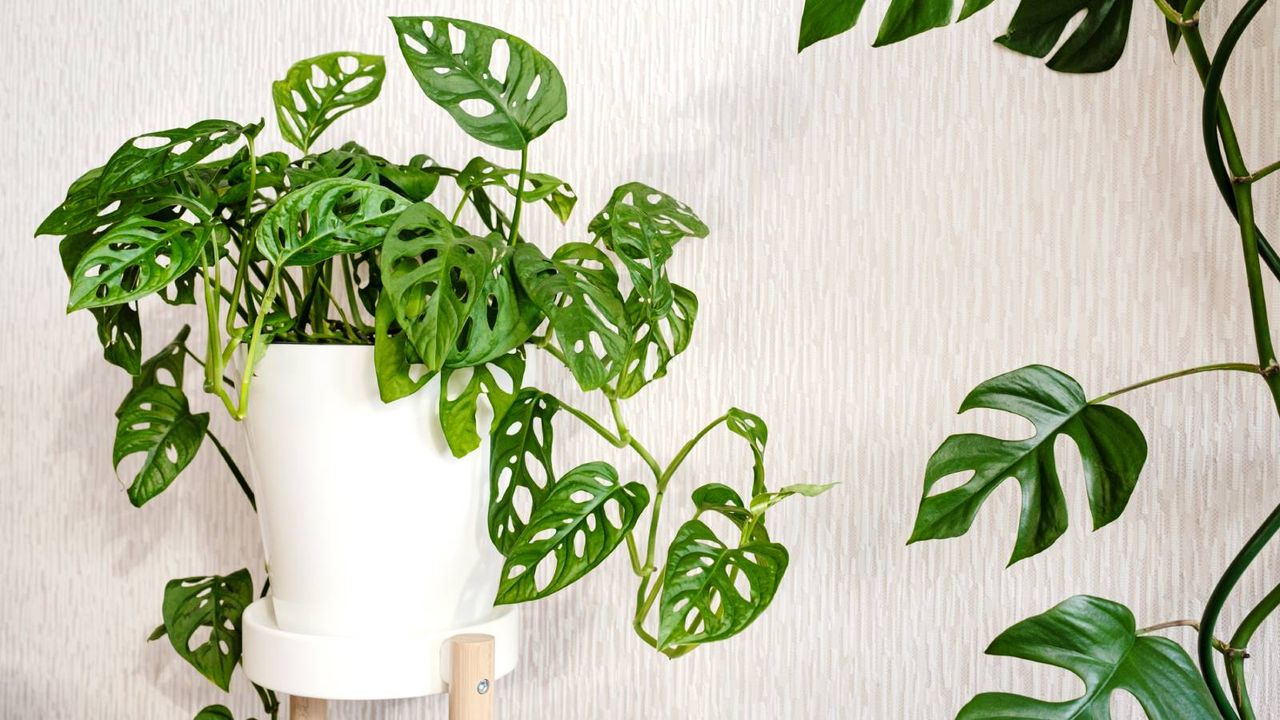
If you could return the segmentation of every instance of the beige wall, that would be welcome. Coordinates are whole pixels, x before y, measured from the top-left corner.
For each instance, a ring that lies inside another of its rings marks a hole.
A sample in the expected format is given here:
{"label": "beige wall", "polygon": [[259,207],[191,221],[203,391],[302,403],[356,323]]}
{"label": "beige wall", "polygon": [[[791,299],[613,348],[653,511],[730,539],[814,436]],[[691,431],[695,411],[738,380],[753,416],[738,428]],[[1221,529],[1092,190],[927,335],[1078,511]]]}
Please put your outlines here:
{"label": "beige wall", "polygon": [[[255,520],[211,451],[169,491],[142,511],[131,508],[111,472],[112,412],[127,382],[100,361],[89,316],[63,317],[65,289],[52,240],[29,233],[79,171],[101,162],[126,136],[210,117],[271,118],[268,83],[297,58],[341,48],[387,53],[391,70],[380,102],[337,123],[328,139],[354,138],[391,158],[423,151],[457,164],[479,149],[418,93],[398,59],[386,13],[461,14],[523,35],[558,63],[568,83],[571,115],[533,148],[532,166],[572,181],[584,203],[566,230],[541,221],[541,238],[576,239],[615,183],[639,178],[691,203],[713,228],[712,238],[683,246],[671,274],[700,294],[703,308],[692,349],[630,409],[633,427],[663,456],[730,403],[759,411],[771,424],[770,466],[775,482],[842,482],[821,501],[795,502],[775,513],[774,534],[792,549],[793,564],[771,611],[739,638],[671,663],[648,650],[626,629],[631,577],[621,556],[575,588],[527,609],[522,667],[498,686],[502,718],[947,718],[978,690],[1003,689],[1065,697],[1079,685],[1065,674],[980,655],[1000,628],[1078,592],[1126,601],[1144,623],[1194,616],[1232,552],[1280,498],[1274,447],[1278,428],[1259,384],[1246,377],[1199,377],[1121,400],[1148,433],[1152,455],[1127,515],[1098,534],[1088,533],[1079,462],[1070,446],[1060,447],[1074,524],[1051,551],[1006,571],[1018,501],[1012,483],[997,493],[968,538],[906,547],[926,457],[950,431],[1021,431],[1007,418],[953,415],[967,389],[988,376],[1037,360],[1065,369],[1092,394],[1190,364],[1252,357],[1234,226],[1213,193],[1199,147],[1197,86],[1185,54],[1171,63],[1154,9],[1139,1],[1134,42],[1116,72],[1094,77],[1060,77],[989,43],[1013,8],[1008,1],[958,28],[873,52],[870,27],[797,56],[793,53],[800,2],[640,2],[226,3],[45,0],[4,4],[0,242],[0,475],[0,716],[7,718],[180,718],[224,697],[147,634],[157,622],[166,579],[259,564]],[[1237,120],[1254,162],[1279,158],[1277,35],[1280,13],[1269,7],[1228,82]],[[677,496],[697,482],[745,480],[741,445],[719,436],[689,462]],[[1269,626],[1257,639],[1255,683],[1264,708],[1280,705],[1280,630]],[[446,704],[438,699],[338,706],[337,718],[443,718]],[[1241,594],[1256,599],[1275,579],[1276,551],[1266,552]],[[564,445],[639,468],[565,425]],[[151,307],[149,349],[183,320]],[[253,694],[239,679],[231,702],[240,718],[255,710]],[[1261,199],[1270,228],[1279,228],[1274,189]],[[218,413],[215,426],[244,450],[237,430]],[[1228,18],[1216,10],[1205,21],[1214,37]],[[561,375],[547,384],[573,397]]]}

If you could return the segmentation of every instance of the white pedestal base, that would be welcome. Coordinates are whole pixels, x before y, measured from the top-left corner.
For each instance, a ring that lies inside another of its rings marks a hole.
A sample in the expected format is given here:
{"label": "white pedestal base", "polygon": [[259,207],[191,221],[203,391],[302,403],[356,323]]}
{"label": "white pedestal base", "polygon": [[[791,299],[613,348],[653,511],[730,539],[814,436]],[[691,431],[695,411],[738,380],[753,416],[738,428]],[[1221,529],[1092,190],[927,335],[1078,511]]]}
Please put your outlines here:
{"label": "white pedestal base", "polygon": [[373,700],[415,697],[446,692],[451,675],[448,640],[460,634],[481,634],[494,636],[494,680],[512,671],[518,662],[519,616],[515,607],[496,608],[489,620],[475,625],[438,631],[389,633],[368,637],[320,636],[286,632],[277,627],[269,597],[255,602],[243,613],[243,669],[251,681],[278,692],[307,697],[346,700]]}

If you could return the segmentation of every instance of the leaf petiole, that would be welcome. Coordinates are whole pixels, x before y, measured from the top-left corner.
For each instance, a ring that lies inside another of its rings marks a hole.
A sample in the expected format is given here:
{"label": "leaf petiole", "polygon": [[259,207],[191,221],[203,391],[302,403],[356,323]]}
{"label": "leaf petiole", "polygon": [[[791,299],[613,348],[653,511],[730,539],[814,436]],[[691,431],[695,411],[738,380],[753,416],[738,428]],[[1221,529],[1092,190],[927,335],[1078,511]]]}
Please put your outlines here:
{"label": "leaf petiole", "polygon": [[1237,362],[1228,362],[1199,366],[1157,376],[1119,389],[1099,396],[1088,401],[1089,404],[1098,404],[1123,394],[1165,381],[1202,373],[1214,371],[1234,371],[1265,375],[1263,368],[1256,364]]}

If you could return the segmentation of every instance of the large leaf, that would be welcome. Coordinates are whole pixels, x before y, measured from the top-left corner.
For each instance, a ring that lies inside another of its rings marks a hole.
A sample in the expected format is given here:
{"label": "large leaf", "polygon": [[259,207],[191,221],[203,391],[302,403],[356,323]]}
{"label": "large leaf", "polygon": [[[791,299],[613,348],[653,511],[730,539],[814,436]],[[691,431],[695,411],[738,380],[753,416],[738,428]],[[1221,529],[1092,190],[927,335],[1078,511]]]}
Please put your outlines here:
{"label": "large leaf", "polygon": [[649,317],[649,306],[636,290],[630,294],[624,306],[631,336],[627,345],[616,385],[617,396],[621,398],[631,397],[650,382],[666,375],[668,365],[672,358],[685,350],[690,341],[698,309],[698,299],[689,289],[673,284],[673,302],[668,313],[657,319]]}
{"label": "large leaf", "polygon": [[519,197],[525,203],[543,201],[563,224],[567,221],[578,199],[571,186],[559,179],[545,173],[526,173],[524,190],[519,190],[519,170],[500,167],[481,157],[476,157],[471,160],[457,176],[457,185],[468,194],[478,188],[494,186],[504,189],[514,197]]}
{"label": "large leaf", "polygon": [[[445,367],[441,372],[441,390],[439,404],[439,415],[443,433],[454,456],[463,457],[479,447],[481,440],[476,423],[479,399],[482,393],[487,399],[493,412],[490,431],[496,429],[520,390],[525,368],[525,358],[519,353],[511,353],[488,363],[468,368]],[[467,372],[471,374],[455,396],[451,385],[456,383],[455,374]]]}
{"label": "large leaf", "polygon": [[1116,64],[1123,53],[1127,39],[1133,0],[1024,0],[1017,9],[1004,35],[997,39],[998,43],[1018,52],[1041,58],[1053,50],[1069,23],[1082,11],[1087,14],[1047,64],[1051,69],[1072,73],[1088,73],[1108,70]]}
{"label": "large leaf", "polygon": [[[931,457],[926,468],[924,494],[910,542],[958,536],[968,531],[980,507],[994,490],[1008,478],[1017,478],[1022,490],[1022,507],[1012,563],[1043,551],[1066,531],[1067,507],[1057,472],[1053,441],[1064,434],[1074,440],[1082,457],[1094,529],[1114,521],[1123,511],[1136,484],[1147,453],[1146,441],[1136,423],[1118,408],[1088,403],[1079,384],[1069,376],[1046,366],[1032,365],[993,378],[977,386],[963,402],[960,413],[975,408],[1002,410],[1020,415],[1035,424],[1035,435],[1023,440],[1004,440],[974,433],[949,436]],[[956,473],[973,473],[963,485],[935,494],[929,494],[937,482]]]}
{"label": "large leaf", "polygon": [[767,608],[774,596],[788,565],[788,554],[782,544],[752,541],[735,548],[725,545],[701,520],[690,520],[681,527],[669,548],[659,611],[658,649],[667,651],[678,647],[720,641],[741,632]]}
{"label": "large leaf", "polygon": [[448,365],[456,367],[472,366],[491,361],[506,354],[522,345],[535,331],[543,318],[542,312],[514,280],[515,272],[511,260],[507,258],[499,262],[481,288],[481,295],[473,305],[447,361]]}
{"label": "large leaf", "polygon": [[638,182],[631,182],[617,188],[606,205],[589,224],[588,229],[616,254],[629,271],[637,298],[647,306],[649,316],[655,318],[665,316],[671,308],[673,292],[665,267],[679,241],[688,237],[707,237],[708,228],[687,205],[664,193]]}
{"label": "large leaf", "polygon": [[589,391],[602,387],[619,371],[628,343],[625,307],[618,288],[618,277],[608,256],[602,251],[586,243],[565,243],[548,260],[535,245],[524,243],[517,246],[514,257],[514,265],[521,286],[552,323],[558,344],[573,375],[583,389]]}
{"label": "large leaf", "polygon": [[312,265],[341,254],[361,252],[379,245],[393,222],[410,203],[393,191],[374,184],[345,178],[333,178],[319,181],[285,195],[263,216],[255,233],[255,242],[260,253],[274,265]]}
{"label": "large leaf", "polygon": [[402,213],[392,226],[383,242],[380,257],[382,281],[399,323],[426,367],[433,372],[442,368],[453,349],[473,306],[485,295],[480,291],[493,272],[504,244],[497,234],[478,239],[455,226],[435,207],[427,203],[416,203]]}
{"label": "large leaf", "polygon": [[1119,690],[1134,696],[1150,720],[1217,719],[1219,715],[1195,664],[1181,647],[1167,638],[1138,636],[1132,612],[1120,604],[1094,597],[1076,595],[1042,614],[1017,623],[995,639],[985,652],[991,655],[1013,657],[1070,670],[1085,683],[1084,694],[1072,700],[1054,702],[1005,693],[982,693],[971,700],[960,712],[956,720],[988,720],[1023,718],[1042,720],[1109,719],[1112,695]]}
{"label": "large leaf", "polygon": [[185,393],[178,388],[161,385],[151,385],[131,392],[117,412],[118,424],[113,451],[113,464],[119,474],[121,462],[130,456],[141,455],[140,465],[130,482],[127,492],[132,505],[139,507],[165,490],[195,457],[203,440],[209,421],[209,413],[192,414]]}
{"label": "large leaf", "polygon": [[866,0],[806,0],[802,15],[799,36],[798,51],[802,51],[806,48],[818,42],[841,34],[852,28],[856,23]]}
{"label": "large leaf", "polygon": [[126,220],[95,237],[94,242],[85,249],[72,273],[68,311],[127,303],[160,291],[183,276],[200,261],[202,251],[214,233],[209,226],[191,224],[180,219],[165,221],[134,217]]}
{"label": "large leaf", "polygon": [[165,178],[143,187],[117,193],[104,198],[98,197],[97,184],[101,168],[90,172],[72,184],[62,204],[48,215],[36,231],[37,235],[69,235],[110,228],[127,219],[144,217],[166,219],[179,217],[185,209],[190,209],[201,221],[211,218],[218,199],[207,192],[208,187],[181,176]]}
{"label": "large leaf", "polygon": [[[162,610],[165,627],[175,651],[208,679],[224,691],[228,690],[231,677],[241,653],[241,619],[244,609],[253,601],[252,580],[246,568],[225,576],[196,577],[171,580],[165,587]],[[203,628],[208,628],[207,638],[192,647],[195,634]]]}
{"label": "large leaf", "polygon": [[424,93],[448,112],[463,130],[478,140],[497,147],[512,150],[522,149],[567,114],[566,91],[562,77],[552,62],[521,39],[496,29],[468,21],[439,17],[394,17],[393,22],[405,60]]}
{"label": "large leaf", "polygon": [[639,483],[620,484],[615,468],[603,462],[590,462],[572,469],[554,483],[549,492],[534,504],[529,522],[513,543],[507,555],[495,604],[511,604],[530,601],[546,597],[566,587],[584,576],[610,555],[632,529],[649,500],[647,489]]}
{"label": "large leaf", "polygon": [[517,395],[491,434],[490,493],[488,524],[490,537],[495,547],[506,557],[511,551],[518,537],[529,521],[531,508],[539,505],[555,478],[552,462],[553,435],[553,419],[561,405],[555,397],[534,388],[524,388]]}
{"label": "large leaf", "polygon": [[216,150],[237,141],[244,134],[256,134],[262,125],[244,126],[230,121],[217,119],[200,121],[189,127],[152,132],[132,138],[119,148],[103,167],[95,189],[98,198],[105,198],[112,194],[140,186],[192,167]]}
{"label": "large leaf", "polygon": [[375,330],[374,351],[375,373],[381,400],[386,403],[411,395],[428,382],[435,373],[427,371],[414,375],[413,366],[420,365],[406,335],[396,324],[393,308],[384,291],[378,301],[375,313]]}
{"label": "large leaf", "polygon": [[378,96],[385,74],[385,64],[381,56],[349,52],[335,52],[307,59],[294,64],[283,79],[272,83],[272,92],[280,130],[284,139],[306,153],[317,137],[335,120],[353,109],[370,103]]}

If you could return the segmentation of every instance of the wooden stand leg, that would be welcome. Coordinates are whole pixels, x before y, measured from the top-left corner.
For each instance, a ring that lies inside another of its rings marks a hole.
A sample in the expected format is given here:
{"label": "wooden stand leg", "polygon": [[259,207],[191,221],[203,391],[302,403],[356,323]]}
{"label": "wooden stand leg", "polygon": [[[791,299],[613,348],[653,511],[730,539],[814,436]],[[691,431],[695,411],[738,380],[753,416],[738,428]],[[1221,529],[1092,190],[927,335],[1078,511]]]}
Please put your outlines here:
{"label": "wooden stand leg", "polygon": [[465,634],[452,637],[450,654],[451,662],[451,678],[449,684],[449,720],[491,720],[494,689],[494,639],[491,635]]}
{"label": "wooden stand leg", "polygon": [[301,696],[291,696],[289,701],[290,715],[290,720],[326,720],[327,714],[327,701],[323,699],[310,698]]}

